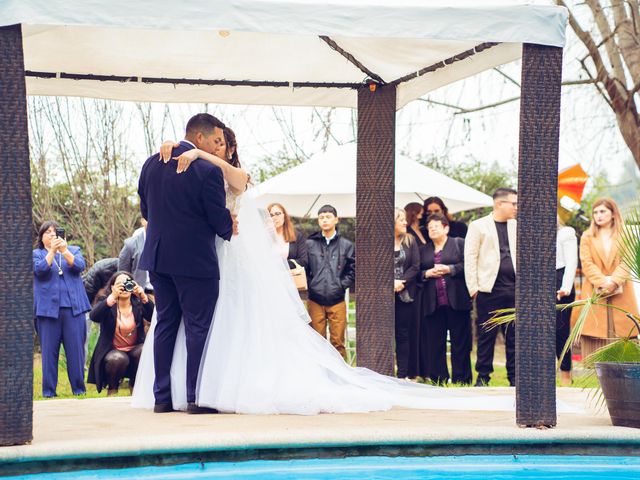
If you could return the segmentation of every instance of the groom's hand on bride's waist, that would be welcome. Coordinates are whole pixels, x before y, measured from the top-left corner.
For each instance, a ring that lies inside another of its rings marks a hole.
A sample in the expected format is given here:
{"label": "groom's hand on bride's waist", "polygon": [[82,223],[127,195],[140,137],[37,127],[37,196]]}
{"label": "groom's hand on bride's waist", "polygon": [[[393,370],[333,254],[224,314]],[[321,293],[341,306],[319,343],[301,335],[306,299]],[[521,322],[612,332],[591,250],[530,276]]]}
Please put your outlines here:
{"label": "groom's hand on bride's waist", "polygon": [[238,225],[237,215],[232,214],[231,216],[233,221],[233,235],[238,235],[239,232]]}

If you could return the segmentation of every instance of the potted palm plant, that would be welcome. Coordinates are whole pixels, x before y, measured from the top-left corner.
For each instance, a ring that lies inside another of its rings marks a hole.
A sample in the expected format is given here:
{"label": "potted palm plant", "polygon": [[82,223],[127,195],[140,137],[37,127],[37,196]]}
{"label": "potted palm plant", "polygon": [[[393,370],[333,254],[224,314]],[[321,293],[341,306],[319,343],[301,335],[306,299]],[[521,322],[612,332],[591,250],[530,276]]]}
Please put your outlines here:
{"label": "potted palm plant", "polygon": [[[622,312],[636,326],[630,329],[627,335],[617,338],[610,343],[587,356],[584,360],[584,367],[590,371],[590,376],[596,375],[600,388],[596,397],[601,402],[605,400],[613,425],[640,428],[640,345],[638,341],[638,332],[640,332],[640,319],[634,313],[608,303],[607,297],[595,290],[591,297],[568,304],[557,305],[558,309],[570,308],[581,309],[561,354],[562,359],[574,343],[578,341],[591,310],[596,307],[604,307]],[[631,282],[640,282],[640,208],[635,208],[626,218],[628,226],[621,232],[618,246],[622,263],[627,271],[629,279],[627,288],[632,288]],[[516,320],[515,308],[496,311],[493,318],[488,321],[488,325],[495,326],[511,322]]]}

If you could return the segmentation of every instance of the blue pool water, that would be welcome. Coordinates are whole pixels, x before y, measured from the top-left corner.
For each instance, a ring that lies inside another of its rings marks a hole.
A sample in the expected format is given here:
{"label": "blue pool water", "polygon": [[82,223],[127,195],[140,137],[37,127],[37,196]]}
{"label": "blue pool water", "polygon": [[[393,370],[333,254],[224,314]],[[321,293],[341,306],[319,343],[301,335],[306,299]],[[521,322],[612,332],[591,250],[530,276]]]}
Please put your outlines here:
{"label": "blue pool water", "polygon": [[640,480],[640,457],[586,456],[499,455],[492,456],[406,457],[356,457],[333,459],[315,459],[196,463],[172,466],[93,470],[18,476],[4,478],[49,480],[130,479],[152,480],[167,479],[194,479],[198,480],[227,478],[240,479],[338,479],[345,480],[392,479],[396,480],[407,479],[521,480],[525,479],[548,480],[590,479],[607,480]]}

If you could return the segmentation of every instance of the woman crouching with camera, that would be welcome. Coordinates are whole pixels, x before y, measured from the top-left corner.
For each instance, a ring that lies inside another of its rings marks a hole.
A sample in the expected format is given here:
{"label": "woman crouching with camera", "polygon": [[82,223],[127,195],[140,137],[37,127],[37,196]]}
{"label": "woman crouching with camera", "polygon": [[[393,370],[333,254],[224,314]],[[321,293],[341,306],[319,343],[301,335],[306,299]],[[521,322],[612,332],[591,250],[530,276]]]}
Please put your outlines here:
{"label": "woman crouching with camera", "polygon": [[144,320],[151,321],[154,308],[154,304],[145,293],[143,288],[134,282],[131,273],[120,271],[113,274],[108,284],[111,293],[95,305],[90,314],[91,320],[100,324],[100,334],[92,357],[88,375],[88,383],[95,384],[99,393],[106,384],[108,388],[108,396],[117,394],[120,381],[125,376],[129,378],[130,391],[133,387],[145,337],[144,326]]}

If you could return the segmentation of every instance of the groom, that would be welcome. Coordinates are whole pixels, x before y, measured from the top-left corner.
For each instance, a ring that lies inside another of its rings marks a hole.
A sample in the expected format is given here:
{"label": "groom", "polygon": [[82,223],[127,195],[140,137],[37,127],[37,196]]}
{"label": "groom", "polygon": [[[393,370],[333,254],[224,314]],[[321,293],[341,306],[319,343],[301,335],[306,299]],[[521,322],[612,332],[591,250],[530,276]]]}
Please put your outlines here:
{"label": "groom", "polygon": [[[154,412],[161,413],[173,411],[172,405],[170,372],[175,342],[180,321],[184,320],[187,348],[187,412],[192,413],[215,413],[215,410],[197,406],[195,393],[198,372],[205,343],[212,320],[219,291],[219,271],[215,243],[215,235],[229,241],[234,229],[234,221],[225,206],[224,176],[219,168],[203,160],[197,160],[183,173],[176,173],[177,162],[162,163],[157,153],[146,161],[140,174],[138,191],[140,198],[142,216],[148,221],[145,244],[138,267],[148,271],[156,297],[157,321],[154,342],[154,356],[155,376],[154,389],[155,403]],[[214,116],[204,113],[193,116],[187,124],[185,138],[173,152],[174,156],[196,147],[212,154],[218,143],[224,140],[223,133],[224,124]]]}

